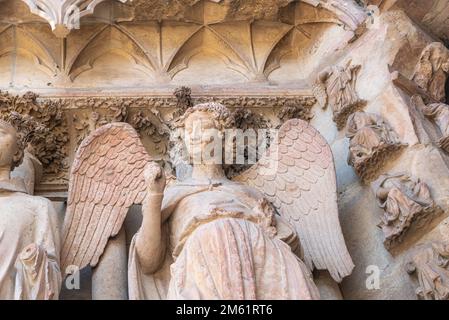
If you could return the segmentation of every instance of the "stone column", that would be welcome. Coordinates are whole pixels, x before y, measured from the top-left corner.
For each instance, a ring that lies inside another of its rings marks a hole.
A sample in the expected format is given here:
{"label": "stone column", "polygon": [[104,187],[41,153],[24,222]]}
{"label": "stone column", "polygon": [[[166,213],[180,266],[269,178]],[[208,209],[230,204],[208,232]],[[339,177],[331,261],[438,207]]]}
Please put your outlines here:
{"label": "stone column", "polygon": [[92,300],[128,300],[127,283],[127,264],[128,260],[126,246],[126,233],[123,228],[118,235],[110,240],[99,263],[93,271],[92,276]]}
{"label": "stone column", "polygon": [[314,273],[314,280],[319,290],[320,294],[322,300],[343,300],[342,294],[338,284],[333,280],[328,271],[317,271],[317,269]]}

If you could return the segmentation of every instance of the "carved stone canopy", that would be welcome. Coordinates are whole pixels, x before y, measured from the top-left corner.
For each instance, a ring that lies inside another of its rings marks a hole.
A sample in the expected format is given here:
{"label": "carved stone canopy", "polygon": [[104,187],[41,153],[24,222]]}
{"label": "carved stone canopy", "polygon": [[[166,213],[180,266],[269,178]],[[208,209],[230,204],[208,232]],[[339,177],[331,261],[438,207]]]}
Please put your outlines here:
{"label": "carved stone canopy", "polygon": [[[60,38],[64,38],[69,34],[72,29],[78,29],[81,17],[93,14],[96,7],[107,0],[21,0],[27,4],[31,12],[45,19],[50,25],[55,35]],[[134,11],[132,20],[143,16],[147,19],[178,18],[184,12],[201,0],[180,1],[176,0],[112,0],[119,1],[124,4],[128,2]],[[239,1],[208,0],[206,1],[220,4],[229,8],[228,15],[239,19],[248,19],[252,15],[268,18],[277,13],[279,9],[295,1],[293,0],[284,0],[280,1],[272,0],[253,0],[246,4]],[[347,1],[337,0],[302,0],[302,2],[309,4],[315,7],[319,6],[333,12],[343,24],[353,30],[366,18],[364,12],[355,4],[348,4]]]}
{"label": "carved stone canopy", "polygon": [[[23,0],[29,7],[31,12],[38,15],[48,21],[55,35],[61,38],[65,38],[72,29],[79,28],[79,20],[84,16],[92,14],[96,6],[107,0]],[[129,0],[116,0],[124,3]]]}

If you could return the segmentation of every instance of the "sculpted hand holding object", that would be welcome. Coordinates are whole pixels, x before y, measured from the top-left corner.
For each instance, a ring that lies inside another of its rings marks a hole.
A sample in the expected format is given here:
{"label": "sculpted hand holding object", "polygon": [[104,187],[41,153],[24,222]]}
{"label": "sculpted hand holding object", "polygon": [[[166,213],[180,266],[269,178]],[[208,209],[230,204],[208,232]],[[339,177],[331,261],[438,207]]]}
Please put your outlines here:
{"label": "sculpted hand holding object", "polygon": [[16,114],[12,114],[8,121],[0,120],[0,299],[57,299],[59,294],[61,279],[59,264],[59,235],[56,222],[56,214],[50,201],[44,198],[29,195],[24,181],[20,179],[12,179],[10,175],[12,170],[21,163],[27,141],[27,135],[20,131],[20,125],[25,121]]}
{"label": "sculpted hand holding object", "polygon": [[[204,156],[213,137],[208,134],[210,128],[223,133],[231,113],[222,104],[208,103],[189,108],[181,119],[186,133],[185,137],[186,145],[192,159],[199,155],[201,160],[193,163],[192,177],[165,187],[165,175],[145,151],[135,131],[125,123],[113,123],[100,128],[84,141],[77,153],[71,176],[67,217],[65,222],[63,259],[64,265],[96,266],[110,236],[118,234],[129,207],[134,203],[142,203],[143,222],[140,229],[134,237],[130,248],[128,270],[129,299],[318,299],[319,295],[310,271],[314,268],[327,269],[338,283],[353,270],[353,264],[346,248],[339,224],[336,191],[336,178],[331,150],[322,136],[304,121],[292,119],[281,127],[278,140],[256,164],[232,181],[227,179],[220,164],[207,162]],[[199,136],[192,133],[199,122],[201,130]]]}

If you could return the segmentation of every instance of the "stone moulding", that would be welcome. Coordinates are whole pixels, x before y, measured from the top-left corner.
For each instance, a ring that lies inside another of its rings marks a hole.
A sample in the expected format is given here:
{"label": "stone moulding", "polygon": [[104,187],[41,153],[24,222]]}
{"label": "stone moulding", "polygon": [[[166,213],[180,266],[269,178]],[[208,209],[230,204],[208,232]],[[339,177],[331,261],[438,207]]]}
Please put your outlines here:
{"label": "stone moulding", "polygon": [[349,117],[352,114],[363,109],[367,102],[364,100],[359,98],[357,93],[356,86],[358,75],[361,69],[361,65],[351,65],[351,59],[344,66],[338,65],[329,67],[325,69],[318,74],[317,78],[312,86],[312,89],[321,107],[324,109],[329,105],[331,106],[333,114],[333,120],[336,124],[339,131],[344,128]]}

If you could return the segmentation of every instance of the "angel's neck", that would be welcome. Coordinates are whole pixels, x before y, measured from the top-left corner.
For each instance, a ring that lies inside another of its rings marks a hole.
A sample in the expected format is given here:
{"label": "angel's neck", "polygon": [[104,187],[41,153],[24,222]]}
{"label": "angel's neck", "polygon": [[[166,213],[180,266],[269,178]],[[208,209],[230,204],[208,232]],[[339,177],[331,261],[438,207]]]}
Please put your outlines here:
{"label": "angel's neck", "polygon": [[201,180],[206,179],[224,179],[225,175],[223,169],[221,165],[214,165],[198,164],[193,166],[192,174],[192,178],[195,179]]}
{"label": "angel's neck", "polygon": [[6,181],[10,179],[10,174],[11,170],[9,166],[7,167],[0,167],[0,181]]}

